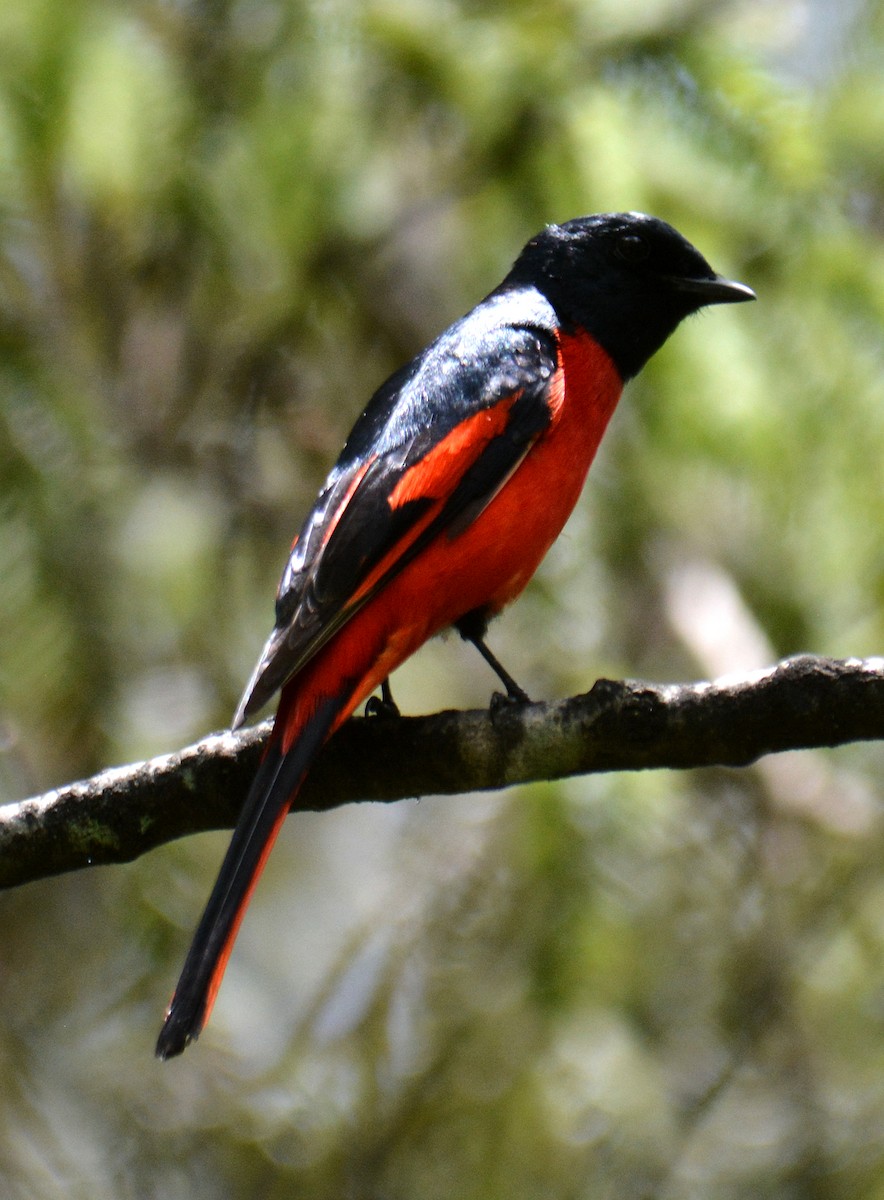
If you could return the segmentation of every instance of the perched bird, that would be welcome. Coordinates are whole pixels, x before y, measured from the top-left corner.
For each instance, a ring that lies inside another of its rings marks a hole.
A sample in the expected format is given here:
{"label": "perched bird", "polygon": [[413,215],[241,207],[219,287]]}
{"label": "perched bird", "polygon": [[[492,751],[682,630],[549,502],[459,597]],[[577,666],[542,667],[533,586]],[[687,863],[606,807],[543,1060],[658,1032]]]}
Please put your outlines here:
{"label": "perched bird", "polygon": [[390,673],[433,635],[452,625],[481,651],[514,699],[527,699],[482,640],[489,620],[522,591],[572,511],[621,389],[686,317],[705,306],[755,299],[749,287],[719,277],[695,248],[667,223],[637,212],[588,216],[545,228],[526,245],[501,285],[378,388],[357,421],[293,546],[276,599],[276,622],[233,719],[235,729],[282,689],[275,725],[183,968],[158,1040],[156,1053],[163,1059],[179,1054],[206,1024],[244,911],[294,796],[324,743],[371,693],[385,684]]}

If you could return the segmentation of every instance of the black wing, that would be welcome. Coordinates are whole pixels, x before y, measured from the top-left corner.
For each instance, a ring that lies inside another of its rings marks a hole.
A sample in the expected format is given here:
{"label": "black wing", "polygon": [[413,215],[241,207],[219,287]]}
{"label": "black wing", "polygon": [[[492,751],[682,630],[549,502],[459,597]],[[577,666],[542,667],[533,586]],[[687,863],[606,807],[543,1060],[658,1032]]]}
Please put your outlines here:
{"label": "black wing", "polygon": [[[278,590],[275,624],[233,719],[235,728],[265,703],[373,595],[444,529],[452,536],[470,524],[495,495],[549,423],[548,384],[556,368],[555,318],[549,306],[532,288],[493,294],[379,388],[358,420],[294,546]],[[491,409],[497,410],[493,436],[475,441],[457,437],[471,417]],[[445,444],[446,478],[445,488],[434,487],[433,452]]]}

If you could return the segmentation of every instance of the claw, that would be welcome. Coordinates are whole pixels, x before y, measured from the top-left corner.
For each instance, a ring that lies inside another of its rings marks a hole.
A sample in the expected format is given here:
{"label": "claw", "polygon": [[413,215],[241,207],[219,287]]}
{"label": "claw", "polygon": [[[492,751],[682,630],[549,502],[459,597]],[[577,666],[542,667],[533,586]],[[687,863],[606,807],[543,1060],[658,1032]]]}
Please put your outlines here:
{"label": "claw", "polygon": [[492,693],[489,704],[489,711],[492,719],[502,713],[532,702],[530,698],[520,687],[517,693],[506,693],[498,691]]}
{"label": "claw", "polygon": [[367,718],[395,719],[401,716],[400,710],[393,699],[388,680],[384,680],[381,686],[381,696],[370,696],[366,703],[364,713]]}

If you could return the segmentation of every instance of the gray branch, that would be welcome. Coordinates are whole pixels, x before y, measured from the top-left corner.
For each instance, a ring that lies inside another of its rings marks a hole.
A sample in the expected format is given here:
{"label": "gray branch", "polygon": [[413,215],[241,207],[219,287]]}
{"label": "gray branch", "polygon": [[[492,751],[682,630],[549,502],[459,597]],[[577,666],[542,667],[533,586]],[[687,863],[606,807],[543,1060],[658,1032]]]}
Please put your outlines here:
{"label": "gray branch", "polygon": [[[767,753],[884,738],[884,658],[833,660],[802,655],[750,676],[707,683],[667,685],[599,680],[588,693],[554,703],[505,706],[499,711],[447,711],[424,717],[351,719],[321,754],[295,804],[295,810],[323,811],[361,799],[388,802],[421,795],[462,793],[594,772],[748,765]],[[101,773],[90,779],[0,809],[0,888],[83,867],[129,861],[163,843],[195,832],[232,827],[270,727],[269,721],[243,732],[213,735],[177,753]]]}

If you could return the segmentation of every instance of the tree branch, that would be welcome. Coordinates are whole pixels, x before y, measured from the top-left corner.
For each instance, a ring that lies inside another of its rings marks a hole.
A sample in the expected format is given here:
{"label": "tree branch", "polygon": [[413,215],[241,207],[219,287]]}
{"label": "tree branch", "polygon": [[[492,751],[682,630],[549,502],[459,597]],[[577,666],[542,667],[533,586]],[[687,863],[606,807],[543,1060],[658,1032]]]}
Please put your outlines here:
{"label": "tree branch", "polygon": [[[493,714],[487,711],[445,712],[426,717],[356,719],[347,723],[325,748],[297,799],[295,810],[323,811],[357,800],[393,801],[421,795],[459,793],[594,772],[712,766],[746,766],[767,753],[884,738],[884,658],[836,660],[801,656],[743,678],[729,678],[710,683],[667,685],[599,680],[587,694],[550,704],[515,705]],[[20,803],[0,807],[0,888],[87,866],[128,861],[165,842],[198,831],[232,827],[270,727],[267,721],[246,732],[212,735],[178,753],[111,770]]]}

